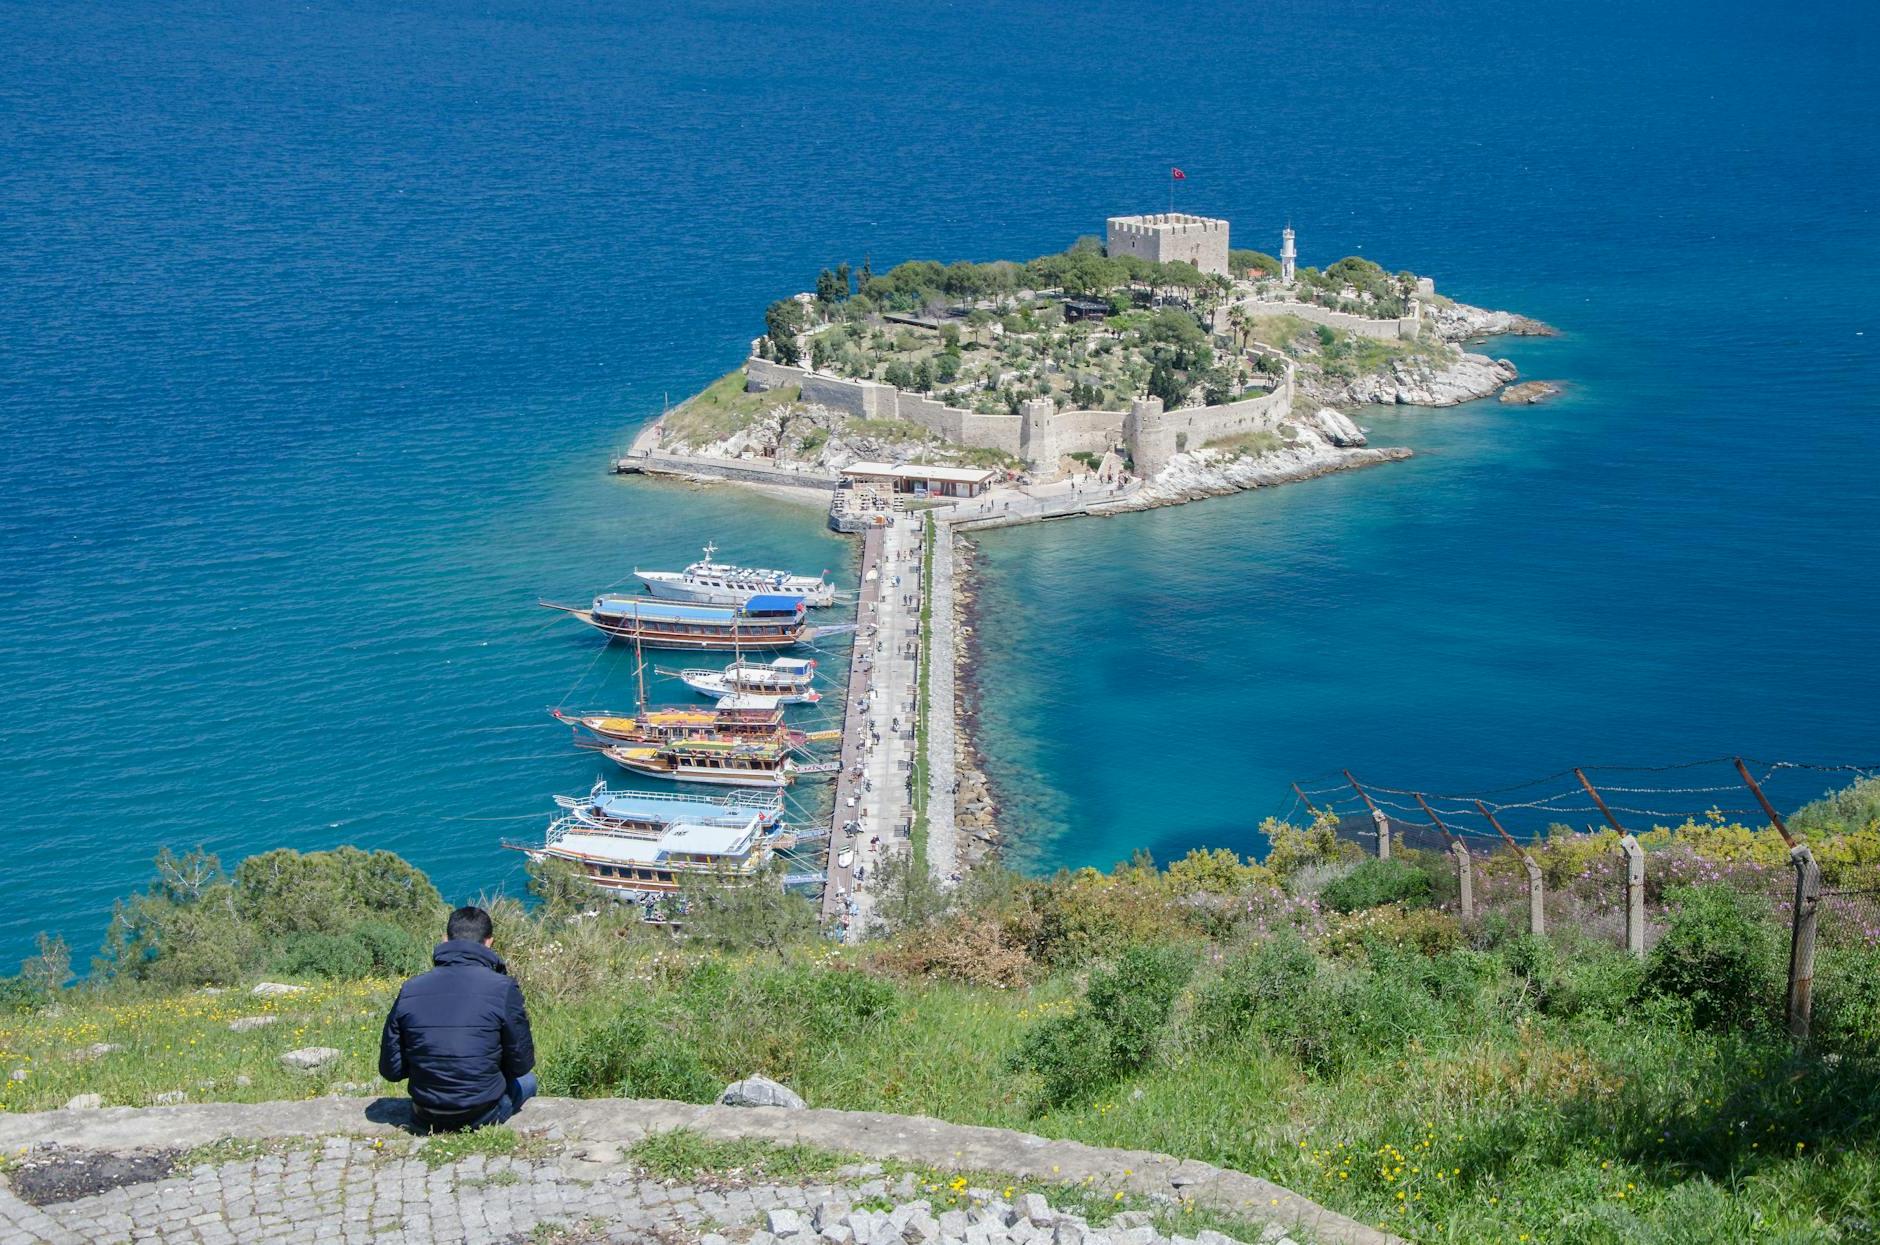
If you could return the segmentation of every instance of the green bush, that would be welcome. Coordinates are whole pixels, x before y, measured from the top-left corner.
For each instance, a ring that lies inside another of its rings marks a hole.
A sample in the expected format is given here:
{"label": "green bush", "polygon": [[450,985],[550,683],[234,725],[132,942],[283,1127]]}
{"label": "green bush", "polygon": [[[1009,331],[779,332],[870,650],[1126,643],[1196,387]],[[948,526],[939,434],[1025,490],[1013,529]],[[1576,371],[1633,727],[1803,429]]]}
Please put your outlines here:
{"label": "green bush", "polygon": [[566,1096],[662,1098],[701,1103],[713,1101],[723,1084],[702,1061],[695,1046],[651,1022],[647,1017],[626,1006],[585,1015],[571,1039],[558,1042],[541,1062],[539,1074],[544,1092]]}
{"label": "green bush", "polygon": [[1811,1033],[1823,1050],[1871,1060],[1880,1059],[1880,946],[1855,949],[1825,948],[1818,955]]}
{"label": "green bush", "polygon": [[781,1013],[792,1014],[815,1038],[826,1041],[848,1036],[893,1011],[899,1004],[900,994],[890,982],[856,971],[799,967],[768,977],[763,988],[768,1006]]}
{"label": "green bush", "polygon": [[1675,911],[1668,930],[1649,955],[1640,989],[1641,995],[1683,999],[1690,1005],[1693,1023],[1705,1028],[1757,1028],[1772,1019],[1782,994],[1781,937],[1762,900],[1718,885],[1674,889],[1666,894]]}
{"label": "green bush", "polygon": [[1289,1005],[1262,1013],[1261,1033],[1271,1048],[1294,1059],[1309,1073],[1325,1078],[1336,1074],[1355,1060],[1374,1056],[1381,1051],[1402,1051],[1410,1042],[1443,1030],[1442,1014],[1431,995],[1404,974],[1348,968],[1323,972],[1290,1000]]}
{"label": "green bush", "polygon": [[1321,893],[1321,901],[1329,908],[1344,913],[1395,903],[1407,908],[1423,906],[1429,902],[1433,884],[1429,874],[1413,865],[1396,859],[1372,859],[1366,860],[1350,873],[1327,885]]}
{"label": "green bush", "polygon": [[1058,1106],[1087,1099],[1098,1090],[1148,1065],[1178,994],[1194,971],[1194,957],[1187,949],[1173,945],[1137,946],[1126,949],[1112,966],[1092,971],[1083,999],[1069,1015],[1051,1017],[1028,1032],[1010,1058],[1007,1066],[1036,1075],[1040,1079],[1042,1106]]}
{"label": "green bush", "polygon": [[1271,1008],[1282,1008],[1318,974],[1318,958],[1295,932],[1287,930],[1256,944],[1227,961],[1218,975],[1198,992],[1194,1016],[1196,1032],[1205,1043],[1218,1044],[1236,1039],[1253,1028],[1261,1015]]}
{"label": "green bush", "polygon": [[351,931],[351,937],[365,948],[371,959],[371,973],[382,976],[406,976],[423,971],[430,966],[430,945],[409,931],[385,922],[364,922]]}
{"label": "green bush", "polygon": [[357,979],[371,975],[373,968],[373,954],[363,942],[353,936],[304,932],[285,939],[270,965],[273,971],[290,976],[327,978],[333,980]]}

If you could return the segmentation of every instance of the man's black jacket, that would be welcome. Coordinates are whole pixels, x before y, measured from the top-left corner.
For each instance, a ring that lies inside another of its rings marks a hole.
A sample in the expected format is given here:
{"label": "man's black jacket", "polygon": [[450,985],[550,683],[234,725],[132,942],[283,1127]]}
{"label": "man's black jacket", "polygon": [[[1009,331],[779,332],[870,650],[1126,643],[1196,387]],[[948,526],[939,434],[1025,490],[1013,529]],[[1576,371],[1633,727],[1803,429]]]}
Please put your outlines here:
{"label": "man's black jacket", "polygon": [[409,1078],[413,1105],[433,1123],[448,1124],[480,1118],[506,1091],[508,1081],[532,1071],[535,1055],[523,995],[500,957],[479,942],[452,939],[435,947],[432,970],[405,982],[387,1018],[382,1036],[379,1071],[388,1082]]}

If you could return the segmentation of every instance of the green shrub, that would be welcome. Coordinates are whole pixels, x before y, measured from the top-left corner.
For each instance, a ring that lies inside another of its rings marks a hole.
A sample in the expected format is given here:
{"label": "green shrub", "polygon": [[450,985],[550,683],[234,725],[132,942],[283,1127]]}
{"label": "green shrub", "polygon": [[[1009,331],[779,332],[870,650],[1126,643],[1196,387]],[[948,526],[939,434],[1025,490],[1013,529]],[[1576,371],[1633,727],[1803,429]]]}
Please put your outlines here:
{"label": "green shrub", "polygon": [[1275,1051],[1290,1056],[1312,1075],[1332,1077],[1353,1061],[1384,1051],[1400,1051],[1414,1039],[1425,1038],[1441,1029],[1442,1014],[1431,995],[1401,974],[1349,968],[1322,973],[1294,996],[1287,1007],[1272,1009],[1262,1014],[1261,1034]]}
{"label": "green shrub", "polygon": [[1200,1039],[1213,1045],[1232,1040],[1248,1032],[1267,1009],[1287,1006],[1298,991],[1317,976],[1318,959],[1295,932],[1286,930],[1249,948],[1227,961],[1218,975],[1198,992],[1193,1020]]}
{"label": "green shrub", "polygon": [[1414,865],[1395,859],[1373,859],[1366,860],[1350,873],[1327,885],[1321,894],[1322,903],[1336,911],[1346,913],[1393,903],[1409,908],[1426,905],[1430,900],[1432,883],[1430,875]]}
{"label": "green shrub", "polygon": [[371,973],[382,976],[406,976],[423,971],[430,966],[430,945],[409,931],[385,922],[365,922],[356,927],[349,935],[365,948],[371,959]]}
{"label": "green shrub", "polygon": [[351,980],[371,975],[373,968],[373,954],[363,942],[353,936],[316,933],[304,933],[288,937],[275,955],[271,965],[273,971],[290,976],[327,978],[333,980]]}
{"label": "green shrub", "polygon": [[1449,914],[1427,909],[1409,910],[1398,904],[1392,903],[1355,912],[1335,922],[1326,940],[1327,951],[1349,959],[1361,954],[1375,958],[1382,952],[1402,949],[1433,956],[1456,950],[1463,945],[1463,932],[1457,920]]}
{"label": "green shrub", "polygon": [[781,1012],[794,1013],[802,1025],[817,1039],[830,1040],[847,1036],[892,1012],[900,1003],[899,991],[889,982],[855,971],[798,967],[773,975],[765,981],[764,992],[771,1007]]}
{"label": "green shrub", "polygon": [[1014,1070],[1030,1072],[1040,1078],[1042,1105],[1058,1106],[1086,1099],[1098,1090],[1148,1065],[1179,992],[1193,973],[1195,959],[1187,949],[1171,945],[1137,946],[1126,949],[1110,967],[1093,970],[1082,1001],[1070,1014],[1048,1018],[1025,1035],[1007,1064]]}
{"label": "green shrub", "polygon": [[1782,995],[1781,937],[1762,900],[1716,885],[1672,889],[1667,896],[1675,910],[1668,930],[1649,956],[1640,990],[1643,995],[1683,999],[1690,1004],[1693,1023],[1705,1028],[1755,1028],[1771,1020]]}
{"label": "green shrub", "polygon": [[1563,1016],[1581,1015],[1620,1016],[1638,995],[1645,975],[1645,965],[1631,953],[1614,946],[1585,945],[1560,958],[1560,967],[1545,1003],[1545,1009],[1552,1014]]}
{"label": "green shrub", "polygon": [[723,1084],[703,1062],[694,1044],[659,1026],[637,1011],[623,1006],[583,1015],[571,1039],[559,1040],[540,1062],[539,1074],[544,1092],[566,1096],[663,1098],[702,1103],[713,1101]]}
{"label": "green shrub", "polygon": [[1826,1050],[1854,1057],[1880,1060],[1880,946],[1855,949],[1825,948],[1818,955],[1811,1032],[1817,1043]]}

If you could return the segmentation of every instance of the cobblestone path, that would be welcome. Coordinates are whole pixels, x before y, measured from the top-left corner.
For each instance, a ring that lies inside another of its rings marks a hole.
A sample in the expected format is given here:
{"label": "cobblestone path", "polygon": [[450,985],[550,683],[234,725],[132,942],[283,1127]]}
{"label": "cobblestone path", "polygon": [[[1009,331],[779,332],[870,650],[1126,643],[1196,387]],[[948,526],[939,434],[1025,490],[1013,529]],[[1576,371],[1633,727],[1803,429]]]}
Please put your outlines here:
{"label": "cobblestone path", "polygon": [[[100,1167],[135,1177],[171,1163],[176,1155],[103,1156],[57,1150],[12,1174],[13,1184],[38,1207],[11,1191],[0,1192],[0,1245],[66,1245],[73,1242],[160,1242],[164,1245],[233,1245],[334,1242],[343,1245],[599,1245],[620,1242],[677,1245],[1166,1245],[1142,1213],[1124,1214],[1099,1231],[1033,1193],[1005,1201],[989,1189],[948,1193],[937,1208],[912,1175],[885,1178],[874,1164],[845,1169],[835,1182],[822,1184],[664,1183],[622,1163],[615,1152],[527,1157],[473,1155],[434,1167],[402,1145],[336,1136],[216,1161],[197,1161],[165,1176],[67,1199],[61,1185]],[[1194,1238],[1173,1238],[1172,1245],[1234,1245],[1229,1238],[1207,1231]],[[1263,1241],[1292,1245],[1276,1228]]]}

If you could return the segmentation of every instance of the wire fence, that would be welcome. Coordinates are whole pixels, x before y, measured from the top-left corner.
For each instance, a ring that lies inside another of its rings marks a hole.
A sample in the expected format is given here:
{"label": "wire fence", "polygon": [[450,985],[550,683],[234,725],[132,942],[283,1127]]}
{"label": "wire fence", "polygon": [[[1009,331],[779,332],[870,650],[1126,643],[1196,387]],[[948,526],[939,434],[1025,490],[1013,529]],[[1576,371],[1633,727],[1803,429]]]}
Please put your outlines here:
{"label": "wire fence", "polygon": [[[1714,758],[1676,765],[1580,767],[1479,792],[1433,792],[1360,781],[1341,770],[1342,782],[1312,788],[1294,783],[1295,807],[1317,816],[1335,816],[1338,836],[1381,856],[1406,849],[1450,858],[1438,904],[1474,928],[1490,923],[1555,939],[1613,946],[1645,957],[1663,936],[1675,914],[1674,898],[1681,888],[1720,885],[1750,899],[1788,943],[1790,965],[1784,1007],[1792,1033],[1806,1037],[1815,974],[1862,970],[1868,952],[1880,945],[1880,867],[1837,859],[1826,878],[1805,837],[1790,830],[1770,792],[1793,808],[1821,794],[1823,781],[1845,783],[1871,777],[1878,767]],[[1768,821],[1782,842],[1748,829]]]}

